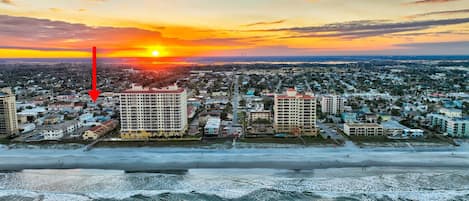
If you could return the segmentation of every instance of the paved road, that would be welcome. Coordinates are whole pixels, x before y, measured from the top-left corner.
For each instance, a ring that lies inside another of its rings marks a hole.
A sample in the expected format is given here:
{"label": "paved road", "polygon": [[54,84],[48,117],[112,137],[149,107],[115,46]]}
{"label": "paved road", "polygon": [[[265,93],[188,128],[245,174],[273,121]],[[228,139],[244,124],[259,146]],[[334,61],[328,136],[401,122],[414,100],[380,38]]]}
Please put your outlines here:
{"label": "paved road", "polygon": [[236,74],[234,81],[234,87],[232,103],[233,108],[233,112],[232,125],[234,125],[238,124],[238,115],[239,97],[239,91],[238,80],[239,76],[237,75]]}
{"label": "paved road", "polygon": [[282,80],[280,78],[279,82],[276,87],[275,91],[278,93],[282,92],[280,90],[282,84]]}
{"label": "paved road", "polygon": [[305,84],[307,87],[309,92],[312,92],[312,88],[310,86],[309,82],[307,80],[306,76],[304,76],[304,80]]}

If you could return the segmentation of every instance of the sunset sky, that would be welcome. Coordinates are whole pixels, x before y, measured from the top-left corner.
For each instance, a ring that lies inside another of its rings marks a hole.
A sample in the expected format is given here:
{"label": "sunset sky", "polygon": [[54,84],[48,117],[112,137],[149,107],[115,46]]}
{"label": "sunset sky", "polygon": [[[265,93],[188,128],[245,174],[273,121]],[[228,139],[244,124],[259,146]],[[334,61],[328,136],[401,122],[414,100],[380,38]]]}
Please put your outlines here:
{"label": "sunset sky", "polygon": [[187,57],[210,56],[247,56],[338,55],[410,55],[469,54],[469,0],[222,0],[0,0],[0,58],[63,58],[88,57],[92,46],[97,46],[101,56],[108,57]]}

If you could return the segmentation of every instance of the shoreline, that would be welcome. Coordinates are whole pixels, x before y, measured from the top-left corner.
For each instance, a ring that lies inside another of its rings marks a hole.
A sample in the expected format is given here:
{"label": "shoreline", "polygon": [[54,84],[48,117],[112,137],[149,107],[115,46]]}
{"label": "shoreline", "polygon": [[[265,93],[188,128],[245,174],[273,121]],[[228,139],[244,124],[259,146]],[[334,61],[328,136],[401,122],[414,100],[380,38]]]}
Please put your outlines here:
{"label": "shoreline", "polygon": [[220,147],[231,148],[238,144],[243,144],[247,145],[251,144],[256,145],[264,145],[265,147],[272,146],[276,147],[289,146],[321,147],[341,146],[331,140],[318,137],[306,137],[302,140],[298,138],[250,138],[238,139],[233,145],[233,138],[229,137],[225,138],[197,138],[197,140],[191,139],[187,139],[179,140],[181,139],[158,140],[120,140],[106,139],[98,140],[95,144],[95,141],[76,140],[58,141],[46,141],[24,142],[12,142],[5,144],[0,144],[0,148],[2,145],[11,148],[20,147],[37,146],[46,147],[76,145],[88,146],[93,143],[92,148],[120,148],[143,147],[160,147],[162,148],[167,147],[171,148],[172,147],[192,147],[196,148],[201,147]]}
{"label": "shoreline", "polygon": [[[193,140],[194,139],[182,140],[177,139],[165,140],[125,140],[103,139],[96,142],[92,141],[78,140],[56,141],[19,142],[11,141],[8,143],[0,143],[0,147],[5,146],[14,149],[17,147],[32,147],[36,146],[40,147],[81,146],[88,146],[93,143],[92,148],[118,148],[147,147],[155,147],[162,148],[166,147],[170,148],[175,147],[188,148],[211,147],[219,147],[232,148],[241,145],[239,148],[255,146],[253,147],[264,147],[269,148],[269,146],[276,147],[287,147],[291,146],[306,147],[345,147],[344,143],[337,143],[330,139],[324,139],[320,137],[304,137],[303,140],[296,138],[277,138],[271,137],[269,138],[244,138],[238,139],[233,145],[233,138],[212,138]],[[385,141],[381,140],[369,140],[365,141],[361,140],[352,140],[351,142],[361,148],[386,147],[402,148],[415,147],[458,147],[447,142],[439,141],[405,140],[389,140]],[[464,143],[468,141],[461,138],[460,142]]]}
{"label": "shoreline", "polygon": [[248,162],[250,163],[236,162],[223,162],[223,164],[216,162],[207,163],[203,162],[195,164],[191,163],[171,163],[151,164],[151,166],[135,166],[135,164],[123,163],[105,163],[92,165],[77,163],[67,163],[61,162],[41,164],[1,164],[0,167],[0,172],[16,172],[26,170],[46,170],[50,169],[65,170],[81,169],[108,170],[112,170],[123,171],[127,173],[165,173],[184,172],[192,169],[263,169],[286,170],[302,171],[303,170],[332,169],[353,168],[377,168],[381,167],[400,168],[455,168],[464,169],[469,168],[469,163],[446,163],[448,164],[412,162],[398,163],[378,161],[372,161],[352,162],[322,161],[299,162],[299,161],[294,162],[290,161],[286,162],[270,161]]}
{"label": "shoreline", "polygon": [[429,148],[420,150],[397,148],[359,148],[349,144],[343,147],[282,147],[258,148],[254,147],[246,148],[238,148],[214,147],[210,148],[180,147],[164,147],[118,148],[98,148],[85,152],[83,148],[66,150],[50,149],[5,149],[0,151],[0,170],[7,171],[17,171],[25,169],[106,169],[132,171],[186,170],[191,169],[214,169],[236,168],[245,169],[262,168],[299,170],[352,167],[364,168],[369,167],[446,167],[469,168],[469,143],[459,147],[449,147],[442,149]]}
{"label": "shoreline", "polygon": [[179,143],[180,142],[155,142],[141,141],[127,142],[124,144],[121,142],[104,141],[96,144],[91,148],[88,147],[89,144],[77,142],[61,143],[14,143],[7,145],[0,144],[0,151],[3,149],[7,150],[30,149],[46,149],[67,150],[74,150],[86,148],[89,151],[95,149],[137,149],[141,148],[156,149],[174,148],[191,149],[251,149],[292,148],[312,148],[323,149],[334,148],[336,149],[347,148],[347,146],[353,146],[360,150],[375,149],[388,149],[406,151],[433,150],[450,150],[455,149],[459,146],[443,143],[417,142],[405,142],[369,143],[354,144],[354,143],[338,145],[333,143],[328,143],[320,142],[304,144],[287,142],[283,143],[267,142],[237,142],[234,144],[230,141],[203,141]]}

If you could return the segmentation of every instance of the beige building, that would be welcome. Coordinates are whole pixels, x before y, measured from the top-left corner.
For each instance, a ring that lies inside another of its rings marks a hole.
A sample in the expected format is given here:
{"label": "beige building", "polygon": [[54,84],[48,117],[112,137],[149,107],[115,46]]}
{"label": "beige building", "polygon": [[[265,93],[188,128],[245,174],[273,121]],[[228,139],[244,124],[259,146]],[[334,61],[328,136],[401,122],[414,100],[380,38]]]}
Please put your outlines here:
{"label": "beige building", "polygon": [[383,136],[384,134],[383,128],[381,125],[374,123],[345,123],[344,126],[344,133],[349,136]]}
{"label": "beige building", "polygon": [[286,133],[308,135],[317,135],[316,124],[316,99],[312,95],[304,94],[299,94],[296,90],[292,89],[288,89],[285,94],[276,94],[274,104],[274,128],[276,133]]}
{"label": "beige building", "polygon": [[266,120],[271,121],[271,114],[270,110],[266,110],[262,111],[250,111],[249,114],[249,118],[250,122],[255,122],[257,120],[262,119]]}
{"label": "beige building", "polygon": [[120,94],[120,106],[121,132],[126,133],[139,132],[143,131],[148,132],[152,136],[166,137],[171,136],[182,136],[188,128],[187,107],[187,97],[186,90],[175,85],[170,86],[163,88],[146,88],[134,85],[131,89],[125,91]]}
{"label": "beige building", "polygon": [[100,125],[95,126],[86,131],[85,132],[82,137],[85,140],[95,140],[111,131],[117,127],[117,121],[113,120],[109,120],[105,122],[104,122]]}
{"label": "beige building", "polygon": [[18,134],[18,126],[16,110],[16,102],[15,93],[14,95],[10,88],[3,88],[1,89],[0,90],[0,138],[8,137],[9,136]]}
{"label": "beige building", "polygon": [[340,114],[344,112],[344,101],[345,101],[343,97],[335,95],[326,95],[321,98],[321,109],[322,113],[332,114],[337,115],[335,114]]}

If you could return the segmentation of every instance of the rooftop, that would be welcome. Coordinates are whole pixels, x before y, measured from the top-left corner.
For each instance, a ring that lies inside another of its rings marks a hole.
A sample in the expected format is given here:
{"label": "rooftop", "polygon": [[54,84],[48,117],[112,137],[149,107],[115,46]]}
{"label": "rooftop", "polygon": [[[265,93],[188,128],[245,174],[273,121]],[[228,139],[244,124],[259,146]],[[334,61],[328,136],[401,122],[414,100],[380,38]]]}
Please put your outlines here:
{"label": "rooftop", "polygon": [[268,110],[252,110],[248,112],[252,113],[269,113],[272,111]]}
{"label": "rooftop", "polygon": [[346,123],[343,125],[348,125],[350,127],[380,127],[382,126],[376,123]]}
{"label": "rooftop", "polygon": [[409,128],[403,125],[396,121],[390,120],[388,121],[382,122],[381,124],[384,128],[395,129],[409,129]]}
{"label": "rooftop", "polygon": [[287,93],[281,94],[276,94],[276,98],[281,99],[289,99],[293,98],[304,99],[312,99],[315,97],[309,94],[304,94],[298,93],[295,89],[291,88],[290,88],[285,92]]}
{"label": "rooftop", "polygon": [[121,93],[181,93],[185,91],[185,90],[186,89],[178,87],[175,83],[175,85],[171,85],[166,87],[158,88],[153,88],[145,87],[138,85],[132,85],[132,88],[124,91]]}
{"label": "rooftop", "polygon": [[100,125],[98,125],[93,127],[88,130],[92,131],[96,131],[100,129],[105,126],[110,126],[116,122],[113,120],[109,120],[104,122]]}
{"label": "rooftop", "polygon": [[64,130],[73,125],[75,125],[79,124],[79,121],[75,120],[70,120],[72,121],[67,121],[63,123],[58,124],[48,125],[44,126],[43,130]]}
{"label": "rooftop", "polygon": [[10,88],[0,88],[0,96],[2,96],[13,95],[13,94]]}
{"label": "rooftop", "polygon": [[462,112],[462,110],[460,109],[452,108],[448,108],[442,107],[444,108],[440,108],[440,111],[451,112]]}
{"label": "rooftop", "polygon": [[426,117],[431,116],[433,116],[444,119],[448,120],[459,121],[469,121],[469,116],[459,117],[449,117],[442,114],[432,113],[430,114]]}
{"label": "rooftop", "polygon": [[216,128],[220,127],[221,121],[221,119],[220,118],[216,118],[210,117],[212,118],[209,118],[205,126],[207,128]]}

